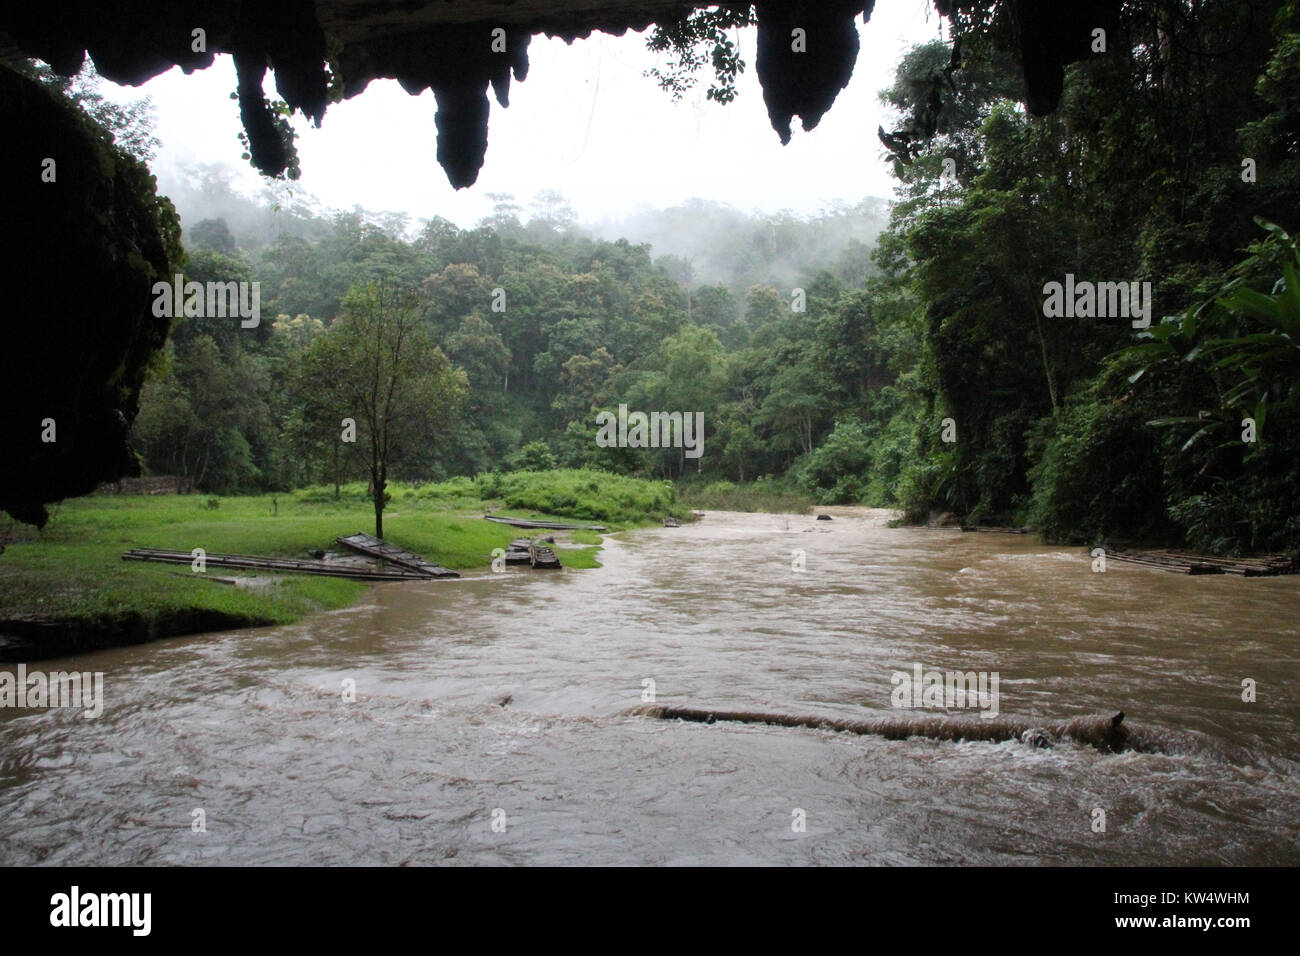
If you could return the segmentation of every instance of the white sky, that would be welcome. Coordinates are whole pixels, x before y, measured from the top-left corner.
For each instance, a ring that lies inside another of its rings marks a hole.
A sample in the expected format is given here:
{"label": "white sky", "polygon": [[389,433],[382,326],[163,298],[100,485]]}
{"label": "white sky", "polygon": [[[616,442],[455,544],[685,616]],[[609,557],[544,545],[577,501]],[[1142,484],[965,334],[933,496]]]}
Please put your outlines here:
{"label": "white sky", "polygon": [[[741,34],[746,70],[738,82],[739,97],[726,107],[704,100],[708,76],[678,104],[642,73],[659,60],[645,48],[645,35],[628,32],[623,38],[597,34],[569,45],[540,36],[532,39],[528,80],[512,84],[507,110],[492,100],[487,158],[476,185],[456,192],[435,161],[434,95],[409,96],[392,80],[375,81],[360,95],[329,107],[320,130],[295,116],[302,172],[299,186],[333,208],[403,211],[415,219],[440,215],[466,228],[492,211],[488,193],[511,193],[523,204],[544,188],[564,193],[584,223],[620,217],[641,207],[663,208],[695,196],[725,202],[744,210],[816,212],[837,200],[854,203],[866,196],[890,196],[893,186],[875,131],[890,124],[876,93],[892,83],[894,67],[907,48],[938,36],[939,20],[929,0],[884,0],[865,26],[858,18],[862,48],[852,80],[816,129],[806,134],[795,120],[792,143],[782,147],[767,117],[754,70],[754,29]],[[240,158],[238,106],[229,96],[236,86],[232,58],[222,55],[212,68],[186,76],[176,67],[139,88],[103,87],[116,100],[152,96],[162,145],[156,165],[224,161],[255,190],[259,176]],[[267,95],[275,95],[268,72]]]}

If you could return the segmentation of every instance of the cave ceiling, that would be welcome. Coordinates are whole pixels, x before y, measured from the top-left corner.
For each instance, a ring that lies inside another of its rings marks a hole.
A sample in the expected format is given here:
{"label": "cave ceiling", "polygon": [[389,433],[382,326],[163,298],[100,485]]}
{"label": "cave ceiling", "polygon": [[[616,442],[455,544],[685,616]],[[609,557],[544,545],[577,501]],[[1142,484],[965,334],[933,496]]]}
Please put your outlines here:
{"label": "cave ceiling", "polygon": [[[281,0],[254,3],[238,0],[51,0],[41,3],[10,3],[0,14],[0,56],[35,56],[70,76],[90,57],[100,75],[119,84],[138,85],[176,65],[188,72],[210,66],[218,52],[232,54],[239,76],[237,94],[253,164],[268,175],[282,175],[292,160],[261,86],[266,71],[273,72],[277,93],[292,108],[320,124],[331,101],[361,94],[372,79],[393,78],[414,95],[431,88],[437,101],[438,160],[452,184],[460,189],[476,181],[487,147],[489,92],[506,107],[511,83],[527,76],[529,40],[539,33],[571,41],[598,31],[617,35],[672,21],[705,4],[665,0]],[[773,127],[784,144],[795,116],[812,130],[850,79],[860,49],[854,17],[869,19],[875,0],[762,0],[754,4],[758,20],[758,51],[755,66]],[[1120,0],[1073,0],[1048,4],[1038,0],[1003,0],[1021,46],[1027,82],[1026,100],[1032,113],[1050,112],[1060,102],[1063,66],[1085,55],[1092,26],[1114,20]],[[794,26],[807,30],[808,55],[794,54],[789,41]],[[950,14],[973,0],[933,0],[940,14]],[[202,49],[196,49],[194,30],[203,29]]]}

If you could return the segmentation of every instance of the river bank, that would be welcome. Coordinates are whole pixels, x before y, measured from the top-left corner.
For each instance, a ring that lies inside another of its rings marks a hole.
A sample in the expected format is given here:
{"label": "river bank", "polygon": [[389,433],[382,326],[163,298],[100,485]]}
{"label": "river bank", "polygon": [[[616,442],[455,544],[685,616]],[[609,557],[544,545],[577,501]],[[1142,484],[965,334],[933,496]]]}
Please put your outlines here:
{"label": "river bank", "polygon": [[[270,576],[193,572],[189,568],[122,561],[121,553],[136,547],[294,557],[333,547],[337,536],[373,528],[373,511],[363,486],[348,485],[335,500],[331,490],[311,489],[293,494],[216,498],[205,495],[92,496],[62,503],[42,531],[18,524],[9,529],[0,562],[0,661],[34,660],[206,631],[289,624],[311,613],[347,607],[366,593],[367,585],[354,581],[289,574]],[[488,569],[494,548],[506,548],[519,530],[482,520],[484,512],[516,507],[515,514],[575,517],[516,508],[525,501],[503,487],[504,497],[481,498],[467,479],[437,485],[396,485],[384,519],[387,539],[453,570]],[[640,483],[660,494],[659,484],[620,478],[607,483],[609,512],[624,520],[608,520],[609,530],[660,523],[663,499],[629,494]],[[564,568],[596,568],[601,537],[578,532],[558,554]],[[533,473],[522,484],[557,492],[552,499],[536,495],[527,501],[569,500],[562,493],[567,473]],[[583,511],[601,506],[586,501]]]}

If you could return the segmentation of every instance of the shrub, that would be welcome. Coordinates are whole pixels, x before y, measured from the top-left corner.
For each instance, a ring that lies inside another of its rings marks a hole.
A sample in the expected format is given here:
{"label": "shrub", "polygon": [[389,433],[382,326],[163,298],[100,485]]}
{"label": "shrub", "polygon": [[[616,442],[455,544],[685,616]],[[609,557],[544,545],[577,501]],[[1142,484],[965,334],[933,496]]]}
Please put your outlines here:
{"label": "shrub", "polygon": [[555,456],[544,441],[534,441],[525,445],[515,457],[513,464],[520,471],[545,471],[554,469],[556,465]]}

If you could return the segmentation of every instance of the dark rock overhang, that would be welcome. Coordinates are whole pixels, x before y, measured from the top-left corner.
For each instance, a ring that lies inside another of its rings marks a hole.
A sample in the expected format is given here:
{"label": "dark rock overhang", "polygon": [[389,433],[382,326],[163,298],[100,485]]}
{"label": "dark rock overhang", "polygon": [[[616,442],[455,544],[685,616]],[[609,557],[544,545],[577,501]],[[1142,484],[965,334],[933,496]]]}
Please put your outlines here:
{"label": "dark rock overhang", "polygon": [[[488,89],[506,106],[511,77],[523,81],[528,69],[527,47],[532,35],[543,34],[571,40],[599,31],[618,35],[671,21],[707,4],[669,0],[274,0],[49,0],[10,6],[0,13],[0,48],[9,56],[38,56],[63,75],[73,75],[88,54],[100,74],[118,84],[138,85],[176,65],[189,72],[212,65],[216,52],[232,53],[237,68],[240,109],[254,165],[268,175],[283,174],[291,159],[260,85],[267,68],[274,72],[277,91],[287,104],[319,124],[331,99],[356,96],[375,78],[395,78],[412,95],[432,88],[437,101],[438,159],[455,187],[472,185],[483,163],[487,143]],[[757,73],[771,121],[783,143],[789,141],[791,119],[800,117],[805,129],[813,129],[853,74],[859,46],[854,17],[869,18],[876,0],[759,0]],[[998,0],[1009,12],[1024,58],[1028,107],[1036,114],[1050,112],[1059,103],[1064,66],[1087,55],[1092,28],[1114,24],[1121,0],[1081,0],[1047,3],[1042,0]],[[941,15],[990,4],[990,0],[933,0]],[[793,53],[789,37],[796,26],[807,31],[808,53]],[[194,30],[204,30],[202,49],[195,43]]]}

